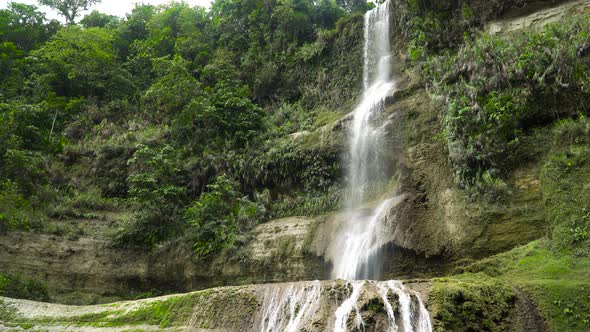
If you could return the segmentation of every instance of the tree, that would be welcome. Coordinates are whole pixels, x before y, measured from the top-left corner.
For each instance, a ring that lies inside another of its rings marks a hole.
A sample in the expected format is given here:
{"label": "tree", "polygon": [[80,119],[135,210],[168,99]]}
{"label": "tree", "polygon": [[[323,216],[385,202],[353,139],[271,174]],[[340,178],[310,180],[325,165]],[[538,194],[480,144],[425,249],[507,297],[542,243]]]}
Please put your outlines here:
{"label": "tree", "polygon": [[189,206],[185,214],[186,221],[192,228],[194,236],[193,250],[198,257],[206,259],[224,249],[233,246],[237,236],[246,226],[250,226],[247,221],[251,221],[255,219],[258,211],[256,204],[243,197],[238,190],[238,183],[224,175],[219,175],[214,182],[207,187],[209,191],[203,194]]}
{"label": "tree", "polygon": [[101,2],[101,0],[38,0],[41,5],[45,5],[53,9],[58,11],[60,15],[64,16],[68,25],[74,24],[77,16],[79,16],[81,11],[86,10],[93,5]]}
{"label": "tree", "polygon": [[154,60],[154,66],[159,72],[160,76],[145,93],[141,100],[144,106],[148,109],[152,111],[153,118],[159,121],[163,120],[155,115],[166,116],[170,114],[176,113],[180,111],[190,102],[192,98],[200,94],[200,83],[187,71],[188,62],[177,55],[172,59],[158,58]]}
{"label": "tree", "polygon": [[97,27],[103,28],[105,27],[109,27],[119,22],[119,17],[102,13],[95,10],[88,14],[79,22],[86,28]]}
{"label": "tree", "polygon": [[[367,11],[369,7],[369,4],[364,0],[337,0],[336,2],[338,5],[346,10],[351,13],[357,12],[361,12],[363,13]],[[379,3],[379,1],[376,2]]]}
{"label": "tree", "polygon": [[20,50],[30,51],[48,39],[56,31],[59,26],[58,21],[51,21],[46,25],[46,17],[36,6],[19,3],[11,2],[6,9],[0,10],[0,41],[11,42],[15,44]]}
{"label": "tree", "polygon": [[0,234],[4,233],[8,230],[19,227],[23,228],[27,228],[28,221],[26,214],[29,208],[29,203],[18,191],[17,185],[9,180],[0,180]]}
{"label": "tree", "polygon": [[136,4],[130,14],[127,14],[127,19],[123,27],[121,34],[123,39],[124,39],[130,44],[137,40],[147,39],[148,33],[146,26],[147,24],[154,15],[156,8],[152,5],[140,5]]}
{"label": "tree", "polygon": [[45,182],[44,170],[42,168],[42,152],[57,151],[58,145],[49,141],[49,135],[51,123],[49,112],[41,107],[31,105],[11,104],[0,104],[0,179],[10,179],[19,185],[20,191],[28,195],[32,194],[40,183]]}
{"label": "tree", "polygon": [[128,163],[130,167],[130,174],[128,178],[130,197],[137,207],[134,216],[135,220],[130,229],[123,236],[128,238],[125,242],[137,242],[154,245],[181,232],[181,212],[185,205],[186,193],[185,188],[179,185],[181,181],[181,171],[178,166],[176,151],[168,145],[158,148],[151,148],[141,144]]}
{"label": "tree", "polygon": [[3,101],[15,96],[18,95],[18,90],[22,85],[22,78],[19,79],[20,70],[19,61],[22,57],[23,52],[16,47],[13,42],[0,42],[0,101]]}
{"label": "tree", "polygon": [[108,94],[114,94],[124,95],[132,89],[124,79],[125,71],[120,68],[113,44],[115,38],[112,31],[101,28],[94,28],[82,29],[76,25],[61,30],[45,45],[31,54],[40,61],[36,64],[41,84],[54,91],[57,95],[70,97],[79,96],[104,96]]}
{"label": "tree", "polygon": [[210,102],[213,107],[197,108],[195,110],[200,127],[212,130],[225,139],[229,139],[238,145],[243,145],[253,137],[257,131],[261,130],[263,113],[259,106],[252,102],[250,89],[239,79],[239,70],[232,62],[234,55],[222,49],[218,49],[212,60],[203,70],[204,81],[209,85],[210,97]]}

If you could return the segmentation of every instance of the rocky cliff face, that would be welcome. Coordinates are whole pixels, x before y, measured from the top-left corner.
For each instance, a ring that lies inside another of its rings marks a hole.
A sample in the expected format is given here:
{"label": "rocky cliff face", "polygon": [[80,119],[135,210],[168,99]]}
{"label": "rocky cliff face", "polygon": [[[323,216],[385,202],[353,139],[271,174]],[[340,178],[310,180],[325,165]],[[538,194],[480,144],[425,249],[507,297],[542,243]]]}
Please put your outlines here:
{"label": "rocky cliff face", "polygon": [[252,233],[250,241],[234,251],[225,253],[213,261],[193,261],[190,245],[171,244],[147,253],[143,250],[113,247],[109,241],[84,237],[69,240],[53,235],[22,233],[15,232],[0,237],[0,263],[3,273],[26,275],[46,283],[53,299],[61,302],[74,303],[103,302],[138,295],[155,289],[162,291],[186,291],[228,285],[319,279],[326,279],[326,266],[321,258],[307,255],[304,246],[307,242],[314,220],[302,218],[287,218],[259,225]]}

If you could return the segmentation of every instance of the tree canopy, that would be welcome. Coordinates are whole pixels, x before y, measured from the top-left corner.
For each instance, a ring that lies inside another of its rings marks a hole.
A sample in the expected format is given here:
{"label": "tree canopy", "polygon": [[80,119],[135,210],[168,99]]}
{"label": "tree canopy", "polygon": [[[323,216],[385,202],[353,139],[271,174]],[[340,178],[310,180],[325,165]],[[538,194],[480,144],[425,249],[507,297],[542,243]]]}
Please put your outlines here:
{"label": "tree canopy", "polygon": [[[215,0],[210,9],[174,2],[160,6],[138,5],[122,19],[93,10],[80,20],[81,13],[99,0],[39,0],[40,4],[50,6],[66,19],[66,26],[49,19],[35,6],[11,2],[0,14],[0,174],[5,181],[0,184],[0,203],[6,205],[8,199],[21,206],[60,216],[66,215],[73,195],[85,190],[100,197],[119,199],[134,212],[118,238],[123,242],[154,245],[187,232],[194,235],[195,251],[204,257],[231,245],[242,231],[255,223],[254,218],[264,218],[270,201],[268,189],[242,185],[239,175],[251,171],[252,156],[261,156],[269,141],[278,135],[276,125],[289,112],[288,119],[310,118],[303,107],[276,107],[277,103],[291,105],[301,99],[304,91],[297,88],[303,60],[317,67],[326,39],[338,32],[336,23],[354,20],[353,10],[365,11],[366,7],[350,8],[333,0]],[[4,216],[0,230],[26,223],[23,215]],[[266,192],[265,204],[254,203],[258,190]],[[284,123],[292,132],[299,127],[296,123]],[[240,169],[229,164],[232,158]]]}
{"label": "tree canopy", "polygon": [[91,6],[102,1],[100,0],[39,0],[40,5],[45,5],[55,10],[66,19],[66,22],[71,25],[75,23],[75,19],[81,14],[81,11],[86,10]]}

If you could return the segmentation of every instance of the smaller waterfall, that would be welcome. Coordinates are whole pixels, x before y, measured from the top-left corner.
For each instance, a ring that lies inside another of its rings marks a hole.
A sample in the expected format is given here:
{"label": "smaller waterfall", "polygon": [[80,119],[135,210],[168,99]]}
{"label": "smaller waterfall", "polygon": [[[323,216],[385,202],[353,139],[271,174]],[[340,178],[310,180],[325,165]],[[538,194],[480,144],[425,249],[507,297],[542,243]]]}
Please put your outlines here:
{"label": "smaller waterfall", "polygon": [[[419,295],[414,294],[416,301],[412,303],[412,298],[410,294],[405,288],[401,282],[392,280],[378,283],[377,286],[379,293],[383,299],[390,323],[390,332],[395,332],[400,331],[401,326],[403,332],[428,332],[432,331],[432,327],[429,314],[422,301]],[[400,315],[401,321],[396,322],[394,311],[389,299],[390,292],[396,295],[398,299]]]}
{"label": "smaller waterfall", "polygon": [[259,318],[260,326],[258,330],[262,332],[276,332],[280,331],[293,332],[300,331],[305,324],[311,322],[317,310],[320,301],[321,289],[321,282],[315,281],[310,284],[303,283],[281,284],[274,285],[267,287],[261,295],[262,299],[262,308],[261,317]]}
{"label": "smaller waterfall", "polygon": [[350,324],[350,315],[354,313],[354,317],[353,327],[357,330],[361,330],[365,324],[362,317],[362,313],[359,307],[359,300],[362,296],[364,291],[373,287],[382,299],[388,320],[388,331],[393,332],[432,332],[432,325],[429,314],[418,294],[407,289],[401,282],[392,280],[383,282],[353,281],[348,284],[353,288],[350,297],[343,302],[336,310],[334,332],[343,332],[347,331]]}
{"label": "smaller waterfall", "polygon": [[336,318],[335,321],[334,332],[347,332],[347,327],[348,319],[354,308],[355,318],[355,328],[360,329],[364,324],[357,303],[362,291],[364,282],[351,282],[352,288],[352,292],[349,298],[344,301],[338,308],[335,313]]}
{"label": "smaller waterfall", "polygon": [[[344,284],[337,281],[315,281],[268,285],[259,288],[256,294],[261,306],[256,317],[256,321],[252,331],[266,332],[325,331],[344,332],[352,330],[376,329],[392,332],[432,332],[432,326],[429,315],[418,293],[405,287],[400,281],[349,281]],[[383,303],[383,309],[375,311],[367,306],[376,301]],[[373,317],[365,321],[363,317]],[[374,325],[376,321],[380,322],[378,326]]]}

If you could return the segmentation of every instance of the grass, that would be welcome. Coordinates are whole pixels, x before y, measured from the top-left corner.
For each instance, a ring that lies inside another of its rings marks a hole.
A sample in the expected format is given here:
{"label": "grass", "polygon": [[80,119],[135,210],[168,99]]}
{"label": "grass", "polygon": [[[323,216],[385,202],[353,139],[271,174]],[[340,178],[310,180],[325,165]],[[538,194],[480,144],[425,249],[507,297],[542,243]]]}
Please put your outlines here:
{"label": "grass", "polygon": [[435,326],[437,330],[452,331],[489,331],[501,329],[510,313],[515,300],[515,295],[509,284],[504,280],[490,277],[482,273],[465,273],[454,277],[435,279],[431,303],[431,311],[435,320]]}
{"label": "grass", "polygon": [[515,295],[512,288],[517,287],[525,291],[531,298],[546,321],[551,331],[587,331],[590,327],[590,258],[574,256],[572,252],[556,250],[547,239],[535,241],[507,252],[478,261],[464,268],[457,274],[450,277],[435,279],[431,302],[431,309],[438,328],[455,331],[471,331],[480,330],[493,331],[507,328],[515,308]]}
{"label": "grass", "polygon": [[488,258],[475,263],[465,269],[466,274],[479,273],[492,277],[522,288],[531,296],[548,323],[551,330],[586,331],[590,328],[590,257],[581,257],[573,255],[571,251],[562,251],[555,249],[547,239],[533,242],[505,253]]}

